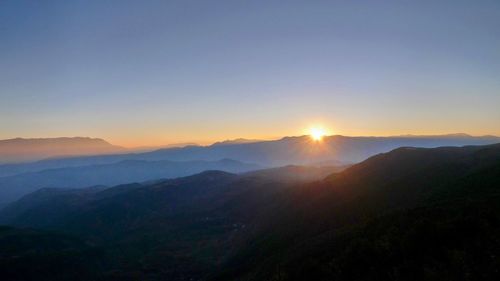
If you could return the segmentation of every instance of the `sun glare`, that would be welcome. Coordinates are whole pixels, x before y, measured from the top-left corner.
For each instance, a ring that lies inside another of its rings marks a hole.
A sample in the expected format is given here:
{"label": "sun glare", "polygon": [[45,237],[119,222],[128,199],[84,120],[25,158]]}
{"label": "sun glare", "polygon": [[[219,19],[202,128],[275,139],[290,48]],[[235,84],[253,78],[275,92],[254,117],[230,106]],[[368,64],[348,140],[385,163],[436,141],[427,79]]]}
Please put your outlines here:
{"label": "sun glare", "polygon": [[310,130],[310,134],[311,138],[315,141],[321,141],[326,134],[324,129],[320,128],[311,128]]}

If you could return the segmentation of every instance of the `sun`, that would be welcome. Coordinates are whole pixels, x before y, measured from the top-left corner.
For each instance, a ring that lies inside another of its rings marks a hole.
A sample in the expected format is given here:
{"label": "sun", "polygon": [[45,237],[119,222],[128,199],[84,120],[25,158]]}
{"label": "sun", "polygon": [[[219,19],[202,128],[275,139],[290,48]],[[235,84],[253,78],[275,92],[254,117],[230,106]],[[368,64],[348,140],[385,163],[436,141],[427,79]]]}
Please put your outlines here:
{"label": "sun", "polygon": [[321,128],[311,128],[310,130],[310,134],[311,138],[315,141],[321,141],[326,134],[325,130]]}

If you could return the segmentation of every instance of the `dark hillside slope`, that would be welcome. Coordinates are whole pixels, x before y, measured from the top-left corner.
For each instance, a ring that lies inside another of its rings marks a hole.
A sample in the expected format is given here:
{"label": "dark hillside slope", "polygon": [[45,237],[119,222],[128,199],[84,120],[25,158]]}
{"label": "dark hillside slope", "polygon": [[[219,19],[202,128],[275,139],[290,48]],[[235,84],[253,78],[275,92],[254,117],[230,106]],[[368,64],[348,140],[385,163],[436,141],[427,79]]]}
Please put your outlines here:
{"label": "dark hillside slope", "polygon": [[[286,167],[282,169],[265,170],[247,174],[238,175],[215,171],[210,171],[188,177],[169,180],[162,180],[149,183],[117,186],[103,190],[99,187],[79,190],[45,189],[35,192],[8,206],[0,215],[2,223],[24,227],[35,227],[73,234],[93,244],[104,248],[111,264],[108,269],[118,274],[120,280],[132,276],[154,280],[158,279],[185,280],[183,276],[188,276],[197,281],[199,276],[205,276],[230,257],[235,251],[243,246],[243,238],[251,236],[256,211],[274,199],[272,195],[293,185],[293,179],[297,168]],[[333,168],[314,168],[300,167],[300,176],[310,179],[319,179],[322,174]],[[144,266],[155,269],[146,272]],[[138,276],[133,272],[141,272]],[[277,179],[270,176],[277,175]]]}
{"label": "dark hillside slope", "polygon": [[[289,190],[279,201],[286,203],[272,210],[272,218],[266,217],[265,226],[252,242],[252,246],[241,251],[226,267],[226,273],[217,276],[216,280],[272,280],[305,280],[311,278],[317,280],[448,280],[452,277],[462,276],[455,280],[477,280],[488,275],[492,281],[498,276],[497,266],[500,261],[500,240],[496,237],[500,230],[500,145],[474,147],[423,149],[403,148],[373,157],[338,174],[331,175],[324,181]],[[455,251],[463,261],[454,261],[451,256]],[[466,267],[456,272],[460,262]],[[412,252],[412,250],[425,250],[426,252]],[[453,242],[445,243],[448,238]]]}
{"label": "dark hillside slope", "polygon": [[101,250],[92,247],[88,245],[83,241],[77,238],[51,232],[28,229],[17,229],[9,227],[0,227],[0,271],[2,280],[10,281],[31,280],[97,280],[102,274],[102,270],[107,262]]}
{"label": "dark hillside slope", "polygon": [[[103,250],[109,262],[101,273],[101,277],[115,276],[119,279],[174,280],[495,280],[499,279],[500,244],[500,145],[459,147],[445,147],[432,149],[404,148],[378,155],[326,178],[306,183],[286,173],[303,173],[302,168],[289,167],[240,175],[211,171],[184,178],[91,191],[86,194],[55,192],[47,189],[47,194],[35,193],[11,205],[0,214],[6,224],[35,227],[53,231],[69,233]],[[312,175],[319,173],[312,169]]]}

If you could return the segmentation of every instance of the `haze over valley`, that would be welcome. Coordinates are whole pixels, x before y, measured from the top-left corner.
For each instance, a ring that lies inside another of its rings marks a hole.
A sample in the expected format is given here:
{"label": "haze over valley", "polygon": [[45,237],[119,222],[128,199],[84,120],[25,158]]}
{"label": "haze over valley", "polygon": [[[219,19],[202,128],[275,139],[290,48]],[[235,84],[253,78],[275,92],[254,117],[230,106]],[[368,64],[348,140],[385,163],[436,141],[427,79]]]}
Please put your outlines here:
{"label": "haze over valley", "polygon": [[[366,137],[324,136],[319,140],[306,136],[285,138],[273,141],[233,141],[219,142],[209,146],[196,146],[192,145],[176,148],[166,148],[149,152],[54,158],[34,162],[0,165],[0,205],[11,202],[30,192],[46,187],[55,188],[80,188],[101,185],[106,186],[185,176],[208,170],[219,170],[229,172],[242,172],[260,169],[290,165],[305,165],[342,167],[359,162],[371,156],[400,147],[429,147],[491,144],[500,142],[500,138],[492,136],[474,137],[462,134],[437,136]],[[32,146],[39,147],[36,140],[32,140]],[[47,143],[47,139],[38,142]],[[65,144],[71,139],[67,138]]]}

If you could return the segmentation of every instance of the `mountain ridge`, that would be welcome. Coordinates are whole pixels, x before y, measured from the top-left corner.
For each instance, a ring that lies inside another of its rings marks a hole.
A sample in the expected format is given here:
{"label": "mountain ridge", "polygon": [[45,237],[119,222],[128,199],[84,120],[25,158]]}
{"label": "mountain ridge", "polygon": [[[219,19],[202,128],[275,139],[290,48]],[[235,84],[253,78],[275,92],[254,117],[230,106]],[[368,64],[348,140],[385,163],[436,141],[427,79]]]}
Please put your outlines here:
{"label": "mountain ridge", "polygon": [[115,163],[88,165],[75,167],[53,168],[35,172],[28,172],[11,176],[0,177],[0,205],[8,203],[24,195],[37,189],[46,187],[83,188],[88,186],[101,185],[109,186],[134,182],[141,182],[166,178],[172,178],[194,174],[207,170],[217,169],[226,171],[237,172],[245,172],[262,168],[261,166],[228,159],[223,159],[216,161],[173,161],[165,160],[157,161],[135,160],[123,160]]}
{"label": "mountain ridge", "polygon": [[127,151],[122,147],[114,145],[100,138],[82,137],[58,137],[56,138],[17,138],[0,140],[0,163],[19,162],[23,162],[47,159],[48,158],[78,156],[84,155],[109,154]]}
{"label": "mountain ridge", "polygon": [[73,157],[56,159],[43,160],[35,162],[22,164],[8,164],[0,165],[0,177],[32,171],[38,171],[51,168],[88,165],[93,164],[106,164],[128,159],[147,160],[153,161],[158,160],[186,161],[197,160],[215,161],[224,158],[228,158],[244,162],[254,163],[268,167],[277,167],[287,165],[313,165],[317,163],[323,163],[334,162],[338,164],[350,164],[361,161],[376,154],[389,151],[398,147],[405,146],[434,147],[445,146],[484,145],[500,142],[500,137],[441,137],[351,137],[335,135],[324,137],[321,142],[313,142],[309,136],[285,137],[278,140],[270,140],[246,143],[228,143],[223,145],[195,146],[190,146],[175,148],[160,149],[148,152]]}

